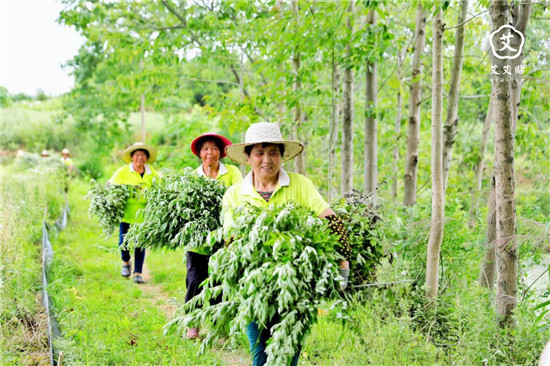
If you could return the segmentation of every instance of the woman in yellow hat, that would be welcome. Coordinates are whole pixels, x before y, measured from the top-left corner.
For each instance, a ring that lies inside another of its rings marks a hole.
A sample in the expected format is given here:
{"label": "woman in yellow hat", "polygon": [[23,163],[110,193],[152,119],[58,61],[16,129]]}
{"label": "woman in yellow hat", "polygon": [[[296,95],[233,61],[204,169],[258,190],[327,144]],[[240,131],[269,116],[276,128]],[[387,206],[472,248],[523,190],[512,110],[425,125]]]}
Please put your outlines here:
{"label": "woman in yellow hat", "polygon": [[[127,185],[131,187],[130,195],[125,205],[123,218],[120,224],[119,247],[122,245],[125,235],[132,224],[143,222],[143,218],[137,212],[145,207],[146,201],[141,198],[141,190],[151,186],[153,178],[159,174],[150,165],[156,158],[156,150],[150,146],[141,142],[137,142],[123,151],[122,158],[127,164],[116,171],[114,175],[110,178],[109,183],[119,185]],[[134,281],[139,284],[144,283],[142,275],[142,271],[145,258],[145,248],[135,248],[134,257],[135,261],[133,275]],[[129,277],[131,273],[131,259],[129,250],[121,250],[122,267],[121,274],[124,277]]]}

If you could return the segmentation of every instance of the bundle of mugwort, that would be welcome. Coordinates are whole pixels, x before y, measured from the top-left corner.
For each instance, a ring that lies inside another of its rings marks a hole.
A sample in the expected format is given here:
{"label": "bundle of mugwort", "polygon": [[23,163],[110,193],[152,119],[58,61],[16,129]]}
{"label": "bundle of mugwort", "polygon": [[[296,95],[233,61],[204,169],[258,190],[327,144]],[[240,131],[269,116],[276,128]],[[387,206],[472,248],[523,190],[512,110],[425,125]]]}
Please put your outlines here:
{"label": "bundle of mugwort", "polygon": [[[255,321],[260,327],[269,327],[272,335],[266,349],[268,365],[287,365],[317,319],[318,309],[323,301],[330,300],[335,308],[342,310],[337,316],[344,318],[347,303],[335,289],[335,281],[339,281],[338,263],[344,258],[334,250],[338,244],[338,237],[330,233],[327,227],[328,220],[318,218],[309,210],[291,203],[281,206],[264,209],[248,206],[234,211],[234,225],[226,231],[219,229],[210,236],[209,241],[211,245],[225,239],[230,242],[211,256],[209,267],[209,278],[203,284],[203,291],[181,309],[183,313],[166,326],[168,330],[177,330],[203,325],[208,320],[212,325],[200,348],[202,353],[217,340],[226,335],[231,337],[242,332],[251,321]],[[216,298],[222,292],[222,302],[210,306],[210,300]]]}
{"label": "bundle of mugwort", "polygon": [[183,173],[169,173],[163,177],[155,177],[151,186],[142,192],[142,198],[147,201],[145,208],[138,213],[143,216],[143,222],[131,226],[125,237],[124,244],[126,248],[145,247],[156,249],[174,250],[181,247],[188,249],[194,249],[204,246],[208,233],[220,227],[221,204],[225,188],[222,183],[196,174],[192,169],[186,168]]}
{"label": "bundle of mugwort", "polygon": [[106,236],[110,236],[115,229],[118,228],[121,221],[124,215],[124,208],[130,193],[128,186],[120,185],[113,185],[109,184],[104,186],[99,184],[94,180],[91,180],[91,186],[86,197],[91,200],[89,210],[90,218],[93,214],[98,217],[100,226]]}

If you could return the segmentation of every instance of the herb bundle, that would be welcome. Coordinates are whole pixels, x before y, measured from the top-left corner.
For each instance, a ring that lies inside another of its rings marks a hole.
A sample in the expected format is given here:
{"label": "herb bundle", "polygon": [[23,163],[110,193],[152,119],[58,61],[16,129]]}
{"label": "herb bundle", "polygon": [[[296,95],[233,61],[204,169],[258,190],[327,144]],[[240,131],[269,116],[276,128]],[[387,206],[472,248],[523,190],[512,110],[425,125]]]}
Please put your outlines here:
{"label": "herb bundle", "polygon": [[206,238],[209,232],[220,227],[221,205],[225,187],[222,183],[196,174],[191,168],[186,168],[183,173],[170,173],[163,177],[155,177],[152,186],[142,192],[142,196],[147,202],[145,207],[141,212],[143,219],[142,223],[132,225],[125,237],[124,245],[129,248],[138,247],[148,247],[152,249],[164,249],[173,250],[184,246],[188,249],[196,249],[204,246]]}
{"label": "herb bundle", "polygon": [[117,185],[109,184],[104,186],[99,184],[93,179],[86,198],[91,199],[89,210],[90,218],[93,214],[98,217],[100,226],[106,236],[110,236],[115,229],[118,228],[121,221],[124,215],[124,210],[127,198],[129,197],[129,187],[124,185]]}
{"label": "herb bundle", "polygon": [[[261,327],[270,326],[271,336],[266,349],[268,365],[287,365],[317,319],[318,309],[324,300],[335,298],[334,306],[342,306],[345,310],[348,304],[338,296],[333,282],[339,279],[338,264],[342,257],[336,252],[337,238],[328,232],[326,220],[320,219],[307,209],[290,204],[262,209],[250,206],[234,210],[234,224],[225,234],[221,228],[211,235],[210,243],[219,242],[222,237],[231,237],[231,244],[217,251],[209,260],[209,279],[203,283],[203,292],[185,305],[184,310],[189,312],[172,321],[167,327],[171,330],[200,325],[209,319],[213,324],[201,347],[201,352],[212,346],[214,341],[225,335],[233,336],[241,332],[253,320]],[[215,298],[223,292],[222,302],[208,306],[210,300]]]}
{"label": "herb bundle", "polygon": [[378,237],[375,228],[376,223],[381,219],[376,207],[371,201],[371,196],[353,189],[331,205],[333,209],[342,220],[352,249],[352,255],[350,265],[350,284],[355,285],[359,285],[374,280],[376,267],[385,255],[381,242]]}

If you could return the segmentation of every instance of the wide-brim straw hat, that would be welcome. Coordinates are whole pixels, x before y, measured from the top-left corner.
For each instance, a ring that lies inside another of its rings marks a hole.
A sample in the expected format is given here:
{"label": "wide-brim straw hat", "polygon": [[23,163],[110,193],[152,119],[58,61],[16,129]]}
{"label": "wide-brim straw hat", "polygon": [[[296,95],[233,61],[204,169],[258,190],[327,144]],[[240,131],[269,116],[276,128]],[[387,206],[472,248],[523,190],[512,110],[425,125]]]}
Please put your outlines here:
{"label": "wide-brim straw hat", "polygon": [[65,147],[62,151],[62,154],[66,154],[70,155],[70,151],[66,148]]}
{"label": "wide-brim straw hat", "polygon": [[285,148],[282,162],[288,161],[300,154],[303,150],[304,146],[297,142],[283,139],[279,128],[277,124],[266,122],[258,122],[250,125],[246,133],[244,143],[230,145],[226,147],[225,152],[229,158],[238,163],[248,165],[247,157],[245,153],[245,147],[247,146],[264,143],[279,144],[283,144]]}
{"label": "wide-brim straw hat", "polygon": [[49,157],[50,155],[48,151],[49,150],[45,150],[45,149],[41,151],[40,156],[45,157]]}
{"label": "wide-brim straw hat", "polygon": [[147,160],[148,163],[155,161],[157,155],[157,151],[153,147],[142,142],[137,142],[125,149],[122,153],[122,159],[127,163],[128,163],[132,162],[132,158],[131,156],[134,151],[139,150],[145,150],[149,153],[149,157]]}
{"label": "wide-brim straw hat", "polygon": [[200,151],[198,151],[198,146],[200,142],[206,139],[216,139],[222,142],[222,148],[220,158],[222,158],[226,156],[225,149],[227,146],[232,145],[232,142],[227,138],[221,135],[213,133],[204,133],[193,140],[191,144],[191,150],[193,154],[199,157],[200,157]]}

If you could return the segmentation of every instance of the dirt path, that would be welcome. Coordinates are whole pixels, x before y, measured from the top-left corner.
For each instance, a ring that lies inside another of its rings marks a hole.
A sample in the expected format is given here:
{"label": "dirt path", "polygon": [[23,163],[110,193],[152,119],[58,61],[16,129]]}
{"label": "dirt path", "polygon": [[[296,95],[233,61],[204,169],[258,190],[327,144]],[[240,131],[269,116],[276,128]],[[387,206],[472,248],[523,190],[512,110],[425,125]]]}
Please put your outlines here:
{"label": "dirt path", "polygon": [[[151,280],[152,276],[146,263],[145,262],[142,275],[145,282],[139,286],[145,298],[152,302],[154,304],[165,314],[167,321],[172,319],[178,308],[178,303],[170,297],[167,293],[163,291],[161,286],[153,284]],[[215,354],[228,365],[233,366],[245,366],[251,364],[250,357],[245,351],[240,349],[232,350],[227,346],[223,347],[220,343],[220,345],[215,345],[211,352]],[[191,340],[183,339],[183,341],[189,341]]]}

